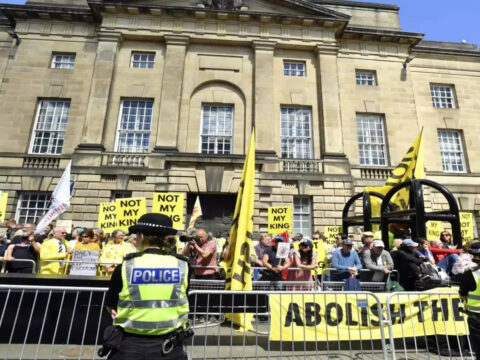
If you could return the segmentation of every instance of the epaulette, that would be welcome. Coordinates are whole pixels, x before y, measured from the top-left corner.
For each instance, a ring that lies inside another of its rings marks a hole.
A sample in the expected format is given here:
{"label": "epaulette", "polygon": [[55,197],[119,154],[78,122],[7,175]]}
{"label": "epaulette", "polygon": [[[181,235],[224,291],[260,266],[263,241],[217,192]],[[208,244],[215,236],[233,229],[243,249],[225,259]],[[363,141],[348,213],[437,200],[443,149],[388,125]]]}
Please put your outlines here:
{"label": "epaulette", "polygon": [[134,253],[130,253],[124,256],[123,260],[129,260],[133,258],[138,257],[144,254],[142,253],[144,252],[132,252]]}
{"label": "epaulette", "polygon": [[183,261],[188,262],[190,261],[189,258],[181,254],[171,254],[178,259]]}

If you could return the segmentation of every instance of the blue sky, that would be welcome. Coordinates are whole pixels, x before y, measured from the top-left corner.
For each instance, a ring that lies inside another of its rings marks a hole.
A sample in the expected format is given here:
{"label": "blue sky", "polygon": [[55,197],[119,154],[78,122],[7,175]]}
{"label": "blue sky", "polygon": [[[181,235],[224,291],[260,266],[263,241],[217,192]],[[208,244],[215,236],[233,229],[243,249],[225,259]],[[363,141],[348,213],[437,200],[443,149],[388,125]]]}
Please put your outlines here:
{"label": "blue sky", "polygon": [[[461,42],[463,40],[480,46],[480,23],[479,19],[480,11],[480,0],[376,0],[362,0],[373,2],[395,4],[400,7],[400,16],[402,27],[406,31],[425,33],[425,39],[429,40]],[[24,1],[18,0],[0,0],[0,2],[11,3],[24,3]]]}

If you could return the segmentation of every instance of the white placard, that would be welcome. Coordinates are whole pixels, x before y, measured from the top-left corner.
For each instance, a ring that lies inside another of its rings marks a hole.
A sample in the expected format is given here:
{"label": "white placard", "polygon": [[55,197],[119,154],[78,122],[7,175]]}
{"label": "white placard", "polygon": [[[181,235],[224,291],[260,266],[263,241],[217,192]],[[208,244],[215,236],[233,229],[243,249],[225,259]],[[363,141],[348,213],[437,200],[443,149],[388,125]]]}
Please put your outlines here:
{"label": "white placard", "polygon": [[289,253],[290,249],[290,244],[288,243],[278,243],[277,246],[277,252],[276,254],[277,258],[284,259],[288,258]]}
{"label": "white placard", "polygon": [[72,261],[82,261],[82,263],[72,263],[70,271],[70,275],[82,275],[95,276],[97,268],[96,265],[99,255],[99,251],[95,250],[73,250],[73,256]]}

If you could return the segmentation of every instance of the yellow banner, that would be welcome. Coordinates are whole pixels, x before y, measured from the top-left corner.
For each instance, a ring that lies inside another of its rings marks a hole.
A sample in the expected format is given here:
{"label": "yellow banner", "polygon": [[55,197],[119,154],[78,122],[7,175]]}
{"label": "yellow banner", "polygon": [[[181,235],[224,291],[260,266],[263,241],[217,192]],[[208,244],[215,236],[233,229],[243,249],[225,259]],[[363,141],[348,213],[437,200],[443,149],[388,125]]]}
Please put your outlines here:
{"label": "yellow banner", "polygon": [[5,220],[7,207],[8,197],[8,192],[0,191],[1,196],[0,197],[0,221],[2,224]]}
{"label": "yellow banner", "polygon": [[139,218],[147,212],[146,205],[146,198],[125,198],[116,200],[117,224],[117,228],[123,231],[128,232],[128,228],[136,224]]}
{"label": "yellow banner", "polygon": [[327,244],[332,245],[336,244],[335,243],[335,239],[336,235],[341,234],[343,233],[343,229],[342,226],[325,226],[324,229],[324,235],[326,238],[326,240]]}
{"label": "yellow banner", "polygon": [[443,229],[443,223],[440,221],[428,221],[427,224],[427,240],[439,240],[440,238],[441,233]]}
{"label": "yellow banner", "polygon": [[[306,341],[375,340],[381,339],[380,316],[376,300],[373,295],[363,294],[344,294],[327,295],[301,294],[296,295],[288,294],[269,294],[269,301],[271,317],[270,336],[270,341],[294,341],[302,342]],[[420,295],[395,295],[390,302],[390,309],[392,316],[393,337],[397,338],[436,335],[456,335],[460,336],[468,334],[462,303],[458,296],[450,295],[435,295],[425,292]],[[376,293],[384,308],[390,293]],[[389,337],[388,327],[384,325],[385,337]]]}
{"label": "yellow banner", "polygon": [[153,198],[152,213],[160,213],[169,216],[172,220],[173,224],[173,228],[178,229],[184,229],[184,203],[185,193],[154,193]]}
{"label": "yellow banner", "polygon": [[462,237],[467,241],[473,240],[474,238],[474,221],[473,214],[468,212],[460,212],[459,215],[460,215],[460,219],[461,233]]}
{"label": "yellow banner", "polygon": [[[385,195],[388,191],[396,185],[414,178],[417,179],[421,179],[425,178],[424,167],[423,144],[422,133],[421,131],[399,165],[393,170],[391,175],[387,180],[383,186],[377,187],[366,187],[363,191],[376,192]],[[409,197],[409,192],[408,187],[398,191],[391,201],[393,205],[400,209],[405,209],[408,207]],[[371,197],[371,212],[373,217],[379,217],[380,215],[381,200],[376,197]]]}
{"label": "yellow banner", "polygon": [[116,202],[102,202],[100,204],[97,225],[98,228],[103,230],[105,234],[111,233],[117,229],[117,221]]}
{"label": "yellow banner", "polygon": [[268,207],[268,232],[271,234],[275,234],[282,233],[286,231],[290,233],[292,232],[292,208],[289,206],[278,206],[274,207]]}

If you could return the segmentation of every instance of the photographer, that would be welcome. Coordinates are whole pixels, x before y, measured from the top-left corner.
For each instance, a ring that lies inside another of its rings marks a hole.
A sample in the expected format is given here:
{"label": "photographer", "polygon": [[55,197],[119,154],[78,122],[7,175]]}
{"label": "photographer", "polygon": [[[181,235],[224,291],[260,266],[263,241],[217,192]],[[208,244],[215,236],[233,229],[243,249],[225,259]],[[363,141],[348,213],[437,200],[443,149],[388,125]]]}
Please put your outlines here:
{"label": "photographer", "polygon": [[40,245],[36,240],[34,233],[35,228],[34,224],[27,223],[23,227],[23,235],[16,236],[12,239],[10,244],[7,249],[5,257],[8,263],[7,268],[8,272],[15,273],[32,273],[32,262],[22,261],[16,262],[12,260],[32,260],[36,263],[37,255],[40,251]]}
{"label": "photographer", "polygon": [[200,229],[196,231],[196,235],[187,243],[183,251],[184,256],[188,256],[193,255],[193,264],[196,266],[194,271],[195,273],[195,278],[200,279],[217,279],[218,275],[217,274],[217,252],[216,243],[211,238],[205,229]]}

